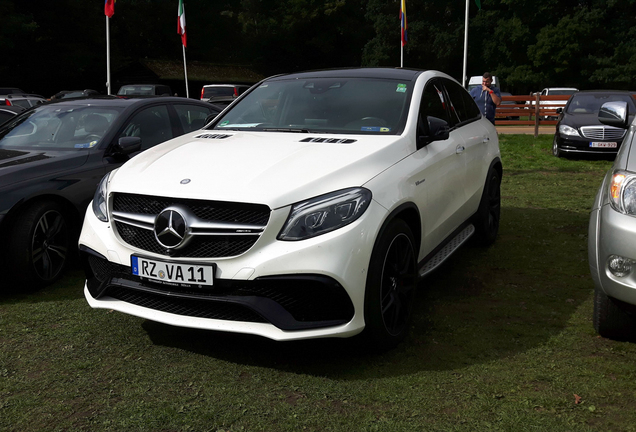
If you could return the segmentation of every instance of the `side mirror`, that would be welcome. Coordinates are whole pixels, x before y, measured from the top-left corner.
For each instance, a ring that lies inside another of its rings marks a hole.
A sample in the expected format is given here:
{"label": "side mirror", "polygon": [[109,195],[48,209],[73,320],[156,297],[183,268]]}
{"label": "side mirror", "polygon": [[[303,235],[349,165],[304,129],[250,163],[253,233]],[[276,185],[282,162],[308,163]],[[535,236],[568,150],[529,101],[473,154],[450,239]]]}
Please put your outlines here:
{"label": "side mirror", "polygon": [[562,114],[563,113],[563,109],[562,107],[558,107],[556,110],[557,115],[558,114]]}
{"label": "side mirror", "polygon": [[627,102],[623,101],[614,101],[602,104],[598,114],[598,120],[603,124],[626,129],[628,125],[629,110]]}
{"label": "side mirror", "polygon": [[118,141],[113,148],[113,154],[118,155],[129,155],[136,152],[141,150],[141,145],[142,141],[140,137],[121,137]]}
{"label": "side mirror", "polygon": [[210,114],[206,117],[205,122],[204,124],[206,125],[208,124],[215,119],[218,115],[218,113],[212,113],[214,114]]}
{"label": "side mirror", "polygon": [[418,123],[417,144],[417,148],[419,149],[434,141],[442,141],[449,138],[450,127],[446,121],[436,117],[429,116],[424,119],[420,116]]}

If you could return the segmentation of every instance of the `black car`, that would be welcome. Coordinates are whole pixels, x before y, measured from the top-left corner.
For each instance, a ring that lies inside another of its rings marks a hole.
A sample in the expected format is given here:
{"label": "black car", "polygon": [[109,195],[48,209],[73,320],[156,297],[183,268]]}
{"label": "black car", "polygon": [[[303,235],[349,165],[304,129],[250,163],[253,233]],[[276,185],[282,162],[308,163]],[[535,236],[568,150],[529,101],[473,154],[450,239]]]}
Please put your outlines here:
{"label": "black car", "polygon": [[631,92],[623,91],[617,91],[595,90],[596,91],[580,91],[573,94],[563,109],[556,109],[560,114],[553,142],[553,154],[558,157],[568,154],[595,154],[616,155],[622,143],[625,133],[625,129],[601,124],[598,118],[599,109],[603,103],[615,101],[623,101],[627,103],[630,114],[629,118],[630,124],[636,112],[635,100]]}
{"label": "black car", "polygon": [[0,126],[0,246],[1,285],[6,284],[15,288],[43,286],[53,281],[62,273],[74,251],[85,211],[101,178],[109,171],[118,167],[139,152],[169,139],[200,128],[204,125],[205,119],[220,110],[210,104],[196,100],[171,97],[143,98],[118,98],[111,95],[98,98],[78,99],[43,104],[26,111]]}

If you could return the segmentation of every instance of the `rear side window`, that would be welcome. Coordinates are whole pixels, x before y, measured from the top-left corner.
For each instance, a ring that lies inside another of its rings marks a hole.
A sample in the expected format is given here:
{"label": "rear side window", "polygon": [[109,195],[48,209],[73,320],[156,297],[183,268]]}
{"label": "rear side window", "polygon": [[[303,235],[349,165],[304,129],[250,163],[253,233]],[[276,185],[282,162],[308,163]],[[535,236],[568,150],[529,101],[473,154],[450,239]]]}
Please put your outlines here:
{"label": "rear side window", "polygon": [[212,112],[210,109],[203,107],[191,105],[174,105],[174,107],[177,112],[180,122],[185,133],[186,133],[200,129],[205,125],[205,120]]}
{"label": "rear side window", "polygon": [[420,107],[420,115],[424,117],[435,117],[445,121],[450,125],[454,124],[449,117],[446,108],[447,102],[440,80],[434,80],[426,85]]}
{"label": "rear side window", "polygon": [[460,85],[448,79],[444,79],[443,81],[450,99],[449,103],[452,121],[451,125],[463,124],[481,118],[481,114],[475,102],[468,92],[463,89]]}
{"label": "rear side window", "polygon": [[28,108],[32,105],[30,105],[28,100],[24,99],[20,99],[22,100],[11,100],[12,105],[21,106],[19,107]]}

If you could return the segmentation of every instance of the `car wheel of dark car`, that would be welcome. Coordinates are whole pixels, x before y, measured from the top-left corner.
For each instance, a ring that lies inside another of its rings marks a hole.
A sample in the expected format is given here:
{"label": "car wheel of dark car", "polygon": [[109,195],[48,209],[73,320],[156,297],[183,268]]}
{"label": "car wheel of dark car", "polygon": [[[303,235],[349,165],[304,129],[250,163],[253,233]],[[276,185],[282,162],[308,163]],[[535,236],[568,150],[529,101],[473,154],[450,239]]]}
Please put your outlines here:
{"label": "car wheel of dark car", "polygon": [[626,312],[619,304],[620,302],[608,296],[600,288],[595,287],[593,323],[596,331],[601,336],[615,340],[634,340],[636,335],[636,317]]}
{"label": "car wheel of dark car", "polygon": [[500,186],[501,180],[499,174],[496,169],[491,168],[482,195],[479,207],[474,223],[476,231],[476,236],[477,243],[483,246],[488,246],[494,243],[498,233],[500,222],[501,199]]}
{"label": "car wheel of dark car", "polygon": [[54,281],[60,276],[68,263],[69,249],[71,238],[70,229],[67,223],[67,219],[61,206],[56,203],[48,201],[40,201],[30,206],[19,216],[13,227],[10,242],[12,268],[16,281],[28,288],[38,288]]}
{"label": "car wheel of dark car", "polygon": [[370,346],[376,349],[382,350],[392,348],[405,338],[409,330],[417,281],[416,270],[416,258],[414,246],[414,237],[408,225],[402,219],[395,219],[387,227],[376,242],[373,250],[367,279],[365,297],[365,328],[364,333]]}
{"label": "car wheel of dark car", "polygon": [[559,148],[556,133],[553,140],[552,152],[554,156],[558,157],[562,157],[562,153]]}

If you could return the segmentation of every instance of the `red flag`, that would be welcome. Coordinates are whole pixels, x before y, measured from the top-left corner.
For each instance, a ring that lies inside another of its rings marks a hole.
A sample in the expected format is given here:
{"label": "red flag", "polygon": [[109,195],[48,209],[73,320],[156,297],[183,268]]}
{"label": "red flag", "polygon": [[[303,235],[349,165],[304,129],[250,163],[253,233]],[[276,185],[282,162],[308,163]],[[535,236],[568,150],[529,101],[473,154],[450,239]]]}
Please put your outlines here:
{"label": "red flag", "polygon": [[110,18],[114,15],[115,0],[105,0],[105,4],[104,11],[105,15]]}
{"label": "red flag", "polygon": [[178,15],[178,34],[181,35],[182,43],[184,47],[187,47],[186,28],[186,24],[184,6],[182,0],[179,0]]}
{"label": "red flag", "polygon": [[402,0],[401,3],[400,15],[401,27],[401,38],[402,46],[406,45],[408,40],[407,33],[407,29],[406,6],[406,0]]}

